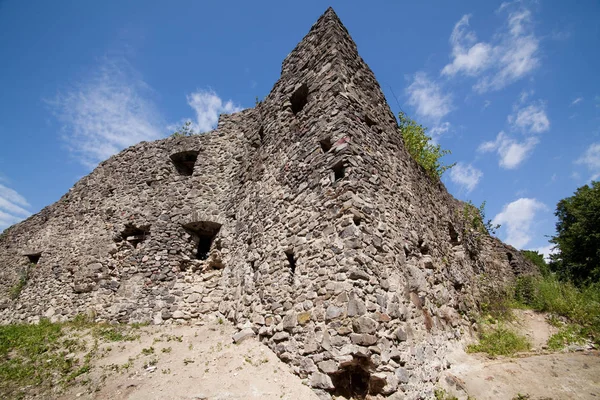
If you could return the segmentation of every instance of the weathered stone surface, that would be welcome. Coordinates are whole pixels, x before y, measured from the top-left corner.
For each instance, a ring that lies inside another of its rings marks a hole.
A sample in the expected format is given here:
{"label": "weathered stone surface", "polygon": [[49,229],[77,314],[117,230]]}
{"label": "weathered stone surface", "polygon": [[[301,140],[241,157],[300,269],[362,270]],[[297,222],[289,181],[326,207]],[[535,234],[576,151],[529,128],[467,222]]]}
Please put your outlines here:
{"label": "weathered stone surface", "polygon": [[233,335],[233,339],[234,343],[239,343],[246,339],[247,339],[254,336],[255,334],[253,330],[248,328],[240,331]]}
{"label": "weathered stone surface", "polygon": [[319,372],[314,372],[310,377],[309,383],[311,387],[321,389],[329,390],[334,388],[331,378],[327,375]]}
{"label": "weathered stone surface", "polygon": [[365,316],[360,316],[362,317],[356,318],[353,322],[353,326],[354,332],[359,333],[375,333],[377,329],[378,323],[374,320],[370,318]]}
{"label": "weathered stone surface", "polygon": [[[459,340],[471,325],[466,316],[485,290],[509,283],[515,275],[533,271],[517,250],[493,238],[471,230],[463,217],[464,204],[451,196],[440,181],[432,180],[406,151],[395,119],[371,70],[364,63],[347,31],[331,8],[319,19],[302,42],[283,61],[280,77],[271,91],[255,108],[220,117],[216,130],[204,134],[139,143],[106,160],[55,203],[0,234],[0,323],[39,321],[45,315],[58,322],[93,309],[92,317],[109,323],[148,322],[163,324],[222,316],[240,327],[235,342],[256,335],[297,372],[306,376],[323,397],[334,387],[328,374],[336,369],[366,363],[385,394],[402,389],[407,398],[427,397],[436,383],[450,340]],[[27,271],[29,279],[17,299],[10,298],[10,290]],[[30,254],[38,264],[30,269]]]}

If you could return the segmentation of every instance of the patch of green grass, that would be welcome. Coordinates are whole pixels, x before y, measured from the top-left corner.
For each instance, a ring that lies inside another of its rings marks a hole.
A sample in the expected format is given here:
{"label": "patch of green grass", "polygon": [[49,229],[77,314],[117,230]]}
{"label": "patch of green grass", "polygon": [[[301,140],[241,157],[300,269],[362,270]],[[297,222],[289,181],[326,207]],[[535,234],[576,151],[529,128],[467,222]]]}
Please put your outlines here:
{"label": "patch of green grass", "polygon": [[29,279],[29,274],[31,266],[28,265],[21,270],[19,279],[15,285],[10,289],[10,296],[12,300],[16,300],[20,295],[22,291],[26,285]]}
{"label": "patch of green grass", "polygon": [[518,279],[515,288],[515,297],[517,301],[537,311],[550,313],[565,317],[572,323],[580,326],[583,333],[597,343],[600,343],[600,283],[580,288],[569,282],[560,281],[554,276],[550,275],[545,277],[523,277]]}
{"label": "patch of green grass", "polygon": [[456,396],[448,394],[444,389],[438,389],[440,388],[434,390],[434,392],[435,400],[458,400],[458,398]]}
{"label": "patch of green grass", "polygon": [[569,345],[576,344],[584,344],[586,341],[586,332],[581,326],[570,324],[571,325],[566,325],[560,328],[559,332],[551,336],[548,340],[548,348],[551,350],[559,350]]}
{"label": "patch of green grass", "polygon": [[154,354],[155,350],[153,347],[148,347],[150,348],[143,348],[141,352],[142,352],[143,355],[149,355]]}
{"label": "patch of green grass", "polygon": [[[43,318],[38,325],[16,324],[0,326],[0,398],[13,398],[18,397],[22,387],[33,386],[38,386],[39,390],[43,390],[48,387],[68,381],[70,376],[77,372],[77,360],[66,356],[65,347],[63,342],[65,334],[60,324],[51,323]],[[72,338],[68,345],[73,346]]]}
{"label": "patch of green grass", "polygon": [[482,331],[479,342],[480,343],[468,346],[467,352],[471,353],[478,352],[484,352],[491,356],[505,355],[506,356],[513,355],[518,352],[529,350],[530,344],[526,338],[501,325],[492,328],[482,327]]}
{"label": "patch of green grass", "polygon": [[92,334],[106,341],[114,342],[127,341],[134,341],[140,338],[140,334],[131,334],[131,328],[126,325],[108,325],[101,324],[95,325],[92,329]]}

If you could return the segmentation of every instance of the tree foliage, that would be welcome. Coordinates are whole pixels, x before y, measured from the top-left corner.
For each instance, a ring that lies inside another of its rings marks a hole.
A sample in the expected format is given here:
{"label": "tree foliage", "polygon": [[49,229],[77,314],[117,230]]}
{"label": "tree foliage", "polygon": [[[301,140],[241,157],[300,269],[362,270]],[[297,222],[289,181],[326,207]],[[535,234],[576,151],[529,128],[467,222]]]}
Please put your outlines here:
{"label": "tree foliage", "polygon": [[440,158],[452,152],[449,150],[443,150],[440,145],[431,143],[431,137],[426,134],[427,129],[410,118],[404,112],[400,112],[398,116],[399,118],[399,128],[405,145],[408,151],[411,155],[427,172],[431,177],[440,178],[445,171],[453,167],[456,163],[449,165],[444,165],[440,163]]}
{"label": "tree foliage", "polygon": [[555,214],[558,219],[556,226],[556,235],[549,241],[555,244],[558,250],[557,254],[552,256],[551,269],[557,273],[560,278],[571,280],[577,284],[584,284],[594,282],[600,282],[600,181],[591,182],[591,186],[585,185],[577,189],[574,195],[559,201]]}
{"label": "tree foliage", "polygon": [[544,257],[545,256],[537,251],[531,250],[521,250],[521,254],[539,268],[541,274],[545,277],[549,276],[550,273],[548,265]]}

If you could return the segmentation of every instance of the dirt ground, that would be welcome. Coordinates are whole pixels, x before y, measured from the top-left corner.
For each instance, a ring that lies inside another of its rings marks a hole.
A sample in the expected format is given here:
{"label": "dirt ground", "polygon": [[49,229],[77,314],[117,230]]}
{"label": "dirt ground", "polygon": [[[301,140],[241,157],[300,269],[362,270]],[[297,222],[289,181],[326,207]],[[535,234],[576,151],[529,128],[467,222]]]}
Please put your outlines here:
{"label": "dirt ground", "polygon": [[483,354],[468,354],[464,351],[465,343],[457,347],[449,358],[452,365],[445,373],[439,385],[460,399],[493,400],[510,400],[521,397],[536,400],[600,399],[600,353],[596,350],[586,350],[574,352],[557,352],[551,353],[546,350],[546,344],[551,335],[557,332],[557,328],[546,323],[546,315],[529,310],[515,310],[516,321],[512,324],[514,328],[529,339],[532,345],[531,351],[514,357],[500,357],[492,359]]}
{"label": "dirt ground", "polygon": [[91,372],[82,378],[82,383],[70,389],[60,399],[128,399],[132,400],[173,399],[199,400],[240,399],[319,399],[316,395],[282,362],[269,349],[253,337],[238,344],[233,344],[232,337],[235,330],[231,325],[215,323],[202,326],[150,326],[142,328],[140,340],[129,342],[103,343],[98,350],[103,356],[95,362]]}
{"label": "dirt ground", "polygon": [[[233,343],[232,336],[236,331],[234,327],[216,320],[205,325],[183,326],[149,326],[139,329],[140,339],[128,342],[101,343],[97,353],[102,355],[94,361],[94,366],[89,373],[81,376],[78,383],[59,399],[128,399],[132,400],[173,399],[206,400],[235,399],[318,399],[311,389],[268,349],[255,338],[249,338],[238,344]],[[502,357],[491,359],[482,354],[467,354],[464,350],[466,343],[459,343],[449,358],[451,368],[446,370],[438,385],[460,399],[484,400],[489,399],[512,400],[520,394],[531,399],[600,399],[600,354],[597,350],[563,353],[549,353],[545,348],[546,341],[557,330],[547,323],[544,315],[529,311],[517,310],[514,327],[529,338],[532,344],[532,351],[512,358]]]}

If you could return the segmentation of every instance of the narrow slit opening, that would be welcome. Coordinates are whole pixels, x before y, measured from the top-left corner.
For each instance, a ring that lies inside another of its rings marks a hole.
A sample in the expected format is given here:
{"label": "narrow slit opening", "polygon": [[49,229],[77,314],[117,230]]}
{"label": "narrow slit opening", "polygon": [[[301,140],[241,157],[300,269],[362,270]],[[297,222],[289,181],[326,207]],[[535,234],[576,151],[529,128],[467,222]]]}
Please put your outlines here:
{"label": "narrow slit opening", "polygon": [[296,261],[293,252],[289,251],[288,251],[285,253],[288,261],[288,265],[290,269],[291,276],[292,278],[295,274],[296,266]]}
{"label": "narrow slit opening", "polygon": [[343,161],[339,161],[339,162],[335,164],[332,168],[333,174],[333,181],[336,182],[344,178],[345,176],[345,169]]}
{"label": "narrow slit opening", "polygon": [[308,96],[308,86],[304,82],[299,88],[295,90],[290,99],[292,111],[295,114],[297,114],[303,109],[307,102]]}
{"label": "narrow slit opening", "polygon": [[135,248],[149,236],[150,232],[150,225],[138,227],[132,224],[127,224],[124,229],[121,233],[121,240],[127,241],[130,244]]}

